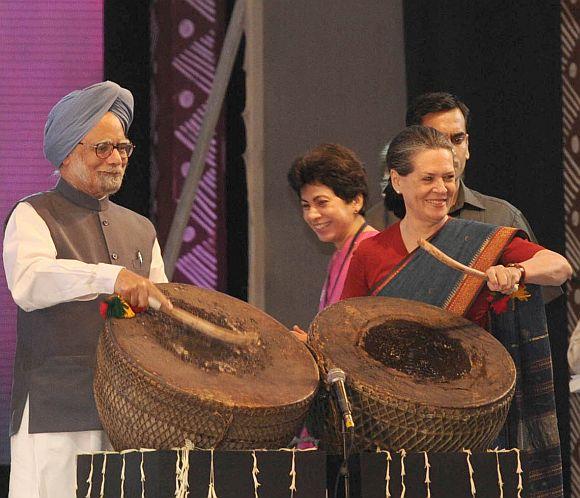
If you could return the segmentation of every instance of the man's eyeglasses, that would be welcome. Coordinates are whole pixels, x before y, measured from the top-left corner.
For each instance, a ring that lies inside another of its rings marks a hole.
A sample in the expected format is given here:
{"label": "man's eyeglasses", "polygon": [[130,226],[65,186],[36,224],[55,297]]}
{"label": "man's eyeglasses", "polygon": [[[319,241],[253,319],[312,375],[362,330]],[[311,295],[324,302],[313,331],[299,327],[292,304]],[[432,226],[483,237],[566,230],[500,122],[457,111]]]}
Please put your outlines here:
{"label": "man's eyeglasses", "polygon": [[117,149],[121,157],[130,157],[133,152],[135,148],[134,144],[130,142],[124,142],[116,144],[106,141],[107,142],[102,142],[92,145],[81,142],[78,143],[94,149],[97,156],[102,159],[106,159],[112,154],[114,149]]}
{"label": "man's eyeglasses", "polygon": [[451,134],[450,133],[449,138],[453,145],[457,146],[462,144],[465,140],[467,136],[467,134],[463,132],[459,132],[457,133]]}

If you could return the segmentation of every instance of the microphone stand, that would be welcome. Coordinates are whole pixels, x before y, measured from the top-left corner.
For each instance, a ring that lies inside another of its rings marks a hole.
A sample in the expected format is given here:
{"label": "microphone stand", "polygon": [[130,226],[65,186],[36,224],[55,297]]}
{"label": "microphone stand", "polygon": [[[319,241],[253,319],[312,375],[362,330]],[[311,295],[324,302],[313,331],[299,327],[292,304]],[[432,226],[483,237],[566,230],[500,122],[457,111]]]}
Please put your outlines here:
{"label": "microphone stand", "polygon": [[344,419],[342,419],[341,427],[343,460],[339,469],[339,475],[343,478],[344,486],[344,498],[350,498],[349,471],[348,461],[349,453],[349,448],[347,440],[347,434],[348,434]]}
{"label": "microphone stand", "polygon": [[[333,390],[335,395],[333,404],[335,409],[335,414],[340,414],[341,422],[342,448],[342,460],[335,483],[334,498],[338,498],[338,485],[342,476],[344,484],[344,498],[350,498],[350,476],[348,464],[348,460],[351,449],[352,451],[354,423],[351,412],[351,406],[348,399],[344,383],[346,377],[344,371],[338,368],[332,368],[327,375],[327,381],[330,386],[335,386]],[[347,433],[351,439],[347,441]]]}

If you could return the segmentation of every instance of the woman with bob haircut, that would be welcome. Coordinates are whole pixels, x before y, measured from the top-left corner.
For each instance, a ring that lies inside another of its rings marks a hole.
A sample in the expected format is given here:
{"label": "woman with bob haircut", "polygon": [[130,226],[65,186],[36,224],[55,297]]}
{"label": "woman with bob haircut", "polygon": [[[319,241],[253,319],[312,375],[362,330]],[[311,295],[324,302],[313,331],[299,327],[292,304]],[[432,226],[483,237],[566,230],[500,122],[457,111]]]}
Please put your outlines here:
{"label": "woman with bob haircut", "polygon": [[[341,145],[325,143],[319,145],[294,161],[288,173],[288,182],[299,198],[302,209],[303,219],[314,232],[320,241],[333,244],[336,249],[329,264],[319,303],[320,310],[340,299],[352,255],[360,242],[379,233],[365,222],[364,215],[367,206],[368,190],[366,172],[361,162],[353,151]],[[297,327],[293,328],[301,340],[305,340],[305,334]]]}

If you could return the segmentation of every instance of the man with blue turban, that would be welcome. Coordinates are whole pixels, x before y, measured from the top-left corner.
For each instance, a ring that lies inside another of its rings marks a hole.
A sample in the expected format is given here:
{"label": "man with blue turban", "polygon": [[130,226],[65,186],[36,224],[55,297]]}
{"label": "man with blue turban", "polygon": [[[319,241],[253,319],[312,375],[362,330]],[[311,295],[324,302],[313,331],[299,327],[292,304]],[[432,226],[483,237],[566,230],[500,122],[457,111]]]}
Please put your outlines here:
{"label": "man with blue turban", "polygon": [[59,178],[54,190],[32,195],[18,202],[10,215],[5,230],[3,259],[8,286],[18,307],[17,343],[11,409],[11,455],[10,498],[75,497],[76,454],[112,449],[102,429],[93,396],[92,386],[97,340],[105,322],[98,308],[105,295],[117,293],[134,307],[146,308],[150,296],[156,297],[166,310],[172,306],[152,282],[167,282],[154,228],[149,220],[110,201],[108,197],[120,188],[127,164],[134,147],[126,135],[133,117],[133,97],[129,91],[109,81],[67,94],[50,111],[44,133],[44,154],[57,170]]}

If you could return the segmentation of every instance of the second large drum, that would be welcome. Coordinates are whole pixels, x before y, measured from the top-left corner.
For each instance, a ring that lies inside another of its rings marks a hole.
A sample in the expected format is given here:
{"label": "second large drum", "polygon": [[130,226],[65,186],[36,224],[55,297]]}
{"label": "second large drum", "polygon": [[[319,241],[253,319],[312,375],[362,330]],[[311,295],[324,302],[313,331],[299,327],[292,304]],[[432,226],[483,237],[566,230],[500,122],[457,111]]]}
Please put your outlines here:
{"label": "second large drum", "polygon": [[[497,436],[506,418],[515,387],[515,367],[509,353],[491,334],[465,319],[433,306],[408,300],[381,297],[347,299],[327,308],[317,315],[310,328],[311,341],[323,374],[334,368],[341,368],[346,374],[346,388],[350,398],[354,423],[354,446],[356,451],[381,449],[416,451],[458,451],[464,448],[479,450],[489,447]],[[340,446],[339,432],[340,422],[331,410],[317,409],[318,413],[326,412],[326,447],[339,452]]]}

